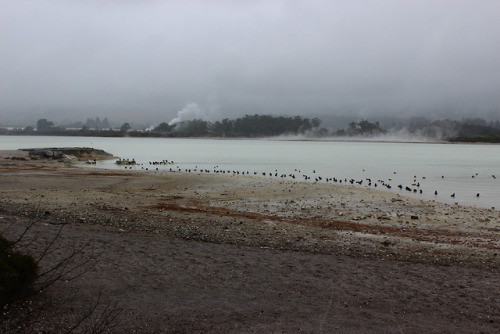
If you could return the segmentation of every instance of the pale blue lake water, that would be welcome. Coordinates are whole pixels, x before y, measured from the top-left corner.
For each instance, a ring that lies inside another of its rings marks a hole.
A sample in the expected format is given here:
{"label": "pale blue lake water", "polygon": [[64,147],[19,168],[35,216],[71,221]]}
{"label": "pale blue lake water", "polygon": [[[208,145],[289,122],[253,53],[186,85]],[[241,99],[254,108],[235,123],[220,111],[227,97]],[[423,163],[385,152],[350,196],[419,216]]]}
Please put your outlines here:
{"label": "pale blue lake water", "polygon": [[[434,200],[452,204],[471,205],[488,208],[500,208],[500,145],[438,144],[418,143],[344,142],[320,141],[294,141],[259,139],[176,139],[164,138],[119,138],[24,136],[0,136],[0,150],[41,147],[90,147],[102,149],[118,157],[135,159],[139,165],[132,168],[141,170],[147,168],[152,172],[158,167],[161,171],[195,169],[249,172],[252,176],[256,171],[261,178],[263,172],[276,174],[294,174],[297,181],[304,180],[303,175],[307,175],[312,178],[307,182],[314,182],[316,178],[321,177],[323,182],[328,178],[364,180],[360,187],[368,187],[367,177],[372,180],[372,189],[376,182],[379,189],[428,200]],[[150,161],[160,161],[165,159],[175,161],[175,165],[155,166],[148,165]],[[97,168],[121,168],[112,161],[98,163]],[[406,186],[423,190],[422,194],[405,191]],[[382,186],[380,179],[391,185],[390,190]],[[419,182],[420,188],[411,185]],[[403,190],[398,189],[397,185],[403,185]],[[434,195],[434,190],[438,190],[438,196]],[[455,192],[455,199],[449,196]]]}

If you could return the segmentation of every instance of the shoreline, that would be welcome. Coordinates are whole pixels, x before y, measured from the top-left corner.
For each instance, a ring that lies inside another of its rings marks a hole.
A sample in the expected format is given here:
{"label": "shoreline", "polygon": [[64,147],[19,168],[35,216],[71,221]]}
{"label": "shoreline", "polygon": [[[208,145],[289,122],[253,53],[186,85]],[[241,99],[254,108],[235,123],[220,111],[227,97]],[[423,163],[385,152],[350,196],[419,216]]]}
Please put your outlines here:
{"label": "shoreline", "polygon": [[57,254],[64,254],[77,244],[88,243],[99,257],[96,267],[77,280],[68,283],[62,282],[42,295],[54,302],[39,329],[67,323],[104,291],[103,302],[119,303],[123,312],[114,325],[115,332],[226,332],[240,333],[284,331],[289,332],[444,332],[499,331],[500,325],[500,212],[485,209],[429,203],[383,191],[345,186],[262,179],[252,177],[175,172],[157,173],[77,167],[68,161],[3,159],[10,154],[22,157],[26,152],[0,151],[0,229],[12,239],[31,221],[37,222],[27,235],[26,247],[32,253],[40,252],[61,226],[65,226],[57,241]]}
{"label": "shoreline", "polygon": [[55,135],[21,134],[0,134],[0,137],[4,136],[7,137],[17,136],[24,137],[45,137],[49,136],[75,138],[73,137],[90,138],[140,138],[163,139],[191,139],[195,140],[199,139],[206,140],[259,140],[282,141],[293,141],[330,142],[379,143],[394,143],[417,144],[429,144],[476,145],[499,145],[500,143],[484,142],[456,142],[444,140],[428,140],[410,139],[406,140],[402,139],[385,139],[377,137],[372,138],[368,137],[312,137],[310,138],[297,136],[295,137],[280,136],[272,137],[168,137],[154,136],[146,137],[124,136],[113,137],[99,136],[79,136]]}
{"label": "shoreline", "polygon": [[[6,155],[24,155],[18,152],[0,151],[3,167],[0,174],[16,180],[2,186],[0,203],[2,210],[19,215],[19,206],[33,214],[37,205],[40,211],[50,211],[51,217],[62,216],[77,212],[81,217],[73,223],[79,225],[86,224],[88,214],[100,218],[91,224],[108,226],[103,221],[114,221],[114,212],[123,217],[133,216],[136,221],[141,214],[149,224],[159,227],[162,219],[180,220],[176,236],[206,241],[257,246],[264,244],[272,248],[296,250],[317,253],[349,253],[353,251],[347,245],[354,244],[356,252],[368,256],[385,256],[426,262],[433,252],[445,254],[441,257],[460,263],[463,254],[484,257],[498,265],[500,248],[500,211],[470,206],[455,205],[403,196],[393,192],[343,185],[311,183],[237,175],[227,175],[160,171],[147,173],[129,170],[88,168],[54,160],[5,160]],[[144,224],[133,224],[124,218],[111,225],[126,230],[171,234],[175,228],[145,228]],[[283,225],[285,233],[276,233],[276,225]],[[247,224],[248,232],[238,226],[241,221]],[[186,221],[199,233],[185,227]],[[260,234],[268,241],[258,241]],[[199,221],[199,226],[194,226],[192,220]],[[421,259],[416,258],[414,253],[421,253]],[[212,219],[222,222],[206,223]],[[5,169],[6,161],[12,165]],[[286,241],[294,237],[296,242]]]}

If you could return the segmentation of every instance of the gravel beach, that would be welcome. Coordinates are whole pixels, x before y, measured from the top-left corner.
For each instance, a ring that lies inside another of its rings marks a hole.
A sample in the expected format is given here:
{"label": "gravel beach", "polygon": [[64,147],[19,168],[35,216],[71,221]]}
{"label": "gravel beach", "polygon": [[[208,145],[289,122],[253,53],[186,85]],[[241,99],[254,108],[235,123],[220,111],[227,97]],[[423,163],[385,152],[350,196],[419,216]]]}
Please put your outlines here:
{"label": "gravel beach", "polygon": [[67,325],[102,292],[102,302],[117,304],[121,311],[109,328],[109,332],[248,333],[412,332],[487,333],[500,332],[500,213],[495,210],[422,201],[387,192],[348,186],[287,181],[246,176],[199,173],[111,170],[76,167],[72,162],[46,159],[32,160],[23,151],[1,151],[0,156],[0,227],[6,237],[15,238],[29,222],[37,221],[26,236],[26,249],[35,255],[65,225],[57,240],[57,253],[42,264],[48,266],[77,243],[88,243],[99,257],[97,263],[82,276],[70,282],[59,282],[41,295],[51,300],[51,309],[46,311],[38,327],[50,330],[54,324]]}

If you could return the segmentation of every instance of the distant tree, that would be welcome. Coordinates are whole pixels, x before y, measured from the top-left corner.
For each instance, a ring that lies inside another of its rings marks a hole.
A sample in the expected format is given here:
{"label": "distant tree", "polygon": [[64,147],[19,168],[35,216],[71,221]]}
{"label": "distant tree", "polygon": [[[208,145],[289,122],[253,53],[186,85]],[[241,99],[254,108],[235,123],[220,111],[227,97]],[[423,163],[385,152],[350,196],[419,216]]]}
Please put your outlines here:
{"label": "distant tree", "polygon": [[110,122],[109,121],[107,117],[105,117],[102,122],[102,128],[107,129],[111,128]]}
{"label": "distant tree", "polygon": [[51,129],[54,125],[54,123],[50,121],[47,121],[47,119],[39,119],[37,122],[37,129],[39,132],[43,132],[51,130]]}
{"label": "distant tree", "polygon": [[223,130],[221,121],[216,121],[215,123],[211,124],[210,128],[210,132],[211,136],[218,137],[225,137],[226,135]]}
{"label": "distant tree", "polygon": [[320,127],[321,123],[321,120],[317,118],[313,118],[311,121],[312,126],[318,128],[316,127]]}
{"label": "distant tree", "polygon": [[226,118],[221,121],[216,121],[215,123],[210,126],[210,133],[212,136],[219,137],[230,137],[234,136],[234,121],[233,121]]}
{"label": "distant tree", "polygon": [[499,120],[495,121],[497,122],[491,121],[490,120],[489,127],[493,128],[500,129],[500,122]]}
{"label": "distant tree", "polygon": [[34,130],[35,129],[31,126],[26,126],[28,127],[25,127],[23,131],[26,132],[33,132]]}
{"label": "distant tree", "polygon": [[95,122],[95,128],[97,129],[101,129],[102,127],[102,123],[99,117],[96,117]]}
{"label": "distant tree", "polygon": [[172,132],[175,127],[168,124],[169,123],[162,122],[162,123],[158,125],[158,126],[154,128],[153,132],[166,134]]}
{"label": "distant tree", "polygon": [[476,117],[478,118],[469,118],[463,119],[463,122],[471,125],[486,126],[487,126],[487,124],[486,120]]}
{"label": "distant tree", "polygon": [[87,119],[85,125],[89,128],[96,128],[96,123],[94,119],[88,118]]}
{"label": "distant tree", "polygon": [[208,122],[198,119],[193,119],[195,120],[176,123],[175,130],[179,135],[189,137],[198,137],[207,136],[209,127]]}
{"label": "distant tree", "polygon": [[375,135],[385,133],[386,131],[380,128],[379,122],[372,123],[366,120],[362,120],[357,123],[355,122],[350,122],[347,130],[337,131],[337,135],[346,135],[353,136],[364,135],[362,136],[369,135]]}
{"label": "distant tree", "polygon": [[129,123],[125,123],[121,126],[120,131],[124,133],[130,130],[131,128],[130,124]]}

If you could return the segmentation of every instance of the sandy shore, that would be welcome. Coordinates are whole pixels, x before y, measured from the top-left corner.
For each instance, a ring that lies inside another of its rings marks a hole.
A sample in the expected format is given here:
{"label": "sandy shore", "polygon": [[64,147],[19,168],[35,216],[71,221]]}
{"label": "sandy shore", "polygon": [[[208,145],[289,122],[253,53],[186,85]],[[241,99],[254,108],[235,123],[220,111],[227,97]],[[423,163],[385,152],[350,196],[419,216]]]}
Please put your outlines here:
{"label": "sandy shore", "polygon": [[78,309],[76,301],[88,301],[102,288],[108,300],[118,302],[123,309],[115,329],[143,332],[406,332],[498,332],[500,327],[500,219],[498,211],[421,201],[386,192],[328,184],[313,184],[251,177],[207,174],[142,172],[77,168],[67,163],[54,161],[4,159],[27,154],[26,152],[0,152],[0,224],[7,234],[15,235],[34,215],[39,223],[31,232],[37,241],[30,244],[33,253],[43,246],[42,240],[55,232],[58,223],[67,223],[59,243],[63,249],[76,241],[90,241],[100,254],[99,264],[82,278],[48,292],[68,314]]}

